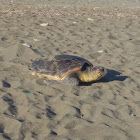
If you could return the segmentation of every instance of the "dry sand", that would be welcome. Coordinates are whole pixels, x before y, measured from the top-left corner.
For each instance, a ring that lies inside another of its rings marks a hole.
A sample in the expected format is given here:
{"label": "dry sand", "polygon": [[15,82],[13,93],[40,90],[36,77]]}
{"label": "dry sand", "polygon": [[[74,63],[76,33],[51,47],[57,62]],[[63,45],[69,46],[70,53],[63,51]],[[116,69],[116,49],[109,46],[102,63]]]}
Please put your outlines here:
{"label": "dry sand", "polygon": [[[55,7],[37,8],[21,7],[21,5],[10,5],[0,5],[0,82],[0,140],[140,140],[140,29],[139,9],[124,9],[112,8],[98,9],[87,7],[78,8],[72,7],[66,8]],[[49,88],[43,84],[42,79],[31,75],[31,64],[33,60],[39,57],[52,57],[58,54],[64,54],[77,55],[86,58],[95,65],[102,65],[108,69],[108,75],[99,82],[95,83],[90,86],[85,86],[71,87],[63,85],[55,85]],[[43,22],[48,26],[40,26]],[[24,92],[29,90],[30,93]]]}

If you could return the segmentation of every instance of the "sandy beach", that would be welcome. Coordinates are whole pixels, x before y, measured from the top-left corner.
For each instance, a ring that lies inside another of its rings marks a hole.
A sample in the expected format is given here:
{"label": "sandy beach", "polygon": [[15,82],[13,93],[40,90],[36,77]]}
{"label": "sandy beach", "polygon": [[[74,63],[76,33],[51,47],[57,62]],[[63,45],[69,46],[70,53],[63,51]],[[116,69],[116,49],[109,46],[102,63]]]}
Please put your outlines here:
{"label": "sandy beach", "polygon": [[[117,2],[116,7],[100,3],[94,6],[90,6],[90,3],[77,6],[69,5],[61,5],[53,3],[49,4],[49,1],[45,6],[41,8],[31,3],[24,4],[17,1],[10,3],[5,3],[8,1],[1,1],[0,8],[0,140],[140,140],[140,50],[140,11],[138,3],[128,4],[129,0],[122,8]],[[73,86],[59,85],[47,86],[43,83],[43,79],[31,75],[32,69],[32,62],[37,58],[49,57],[50,58],[61,54],[75,55],[87,59],[95,65],[105,66],[108,70],[108,74],[103,79],[88,86]],[[100,5],[105,6],[106,7],[100,7]]]}

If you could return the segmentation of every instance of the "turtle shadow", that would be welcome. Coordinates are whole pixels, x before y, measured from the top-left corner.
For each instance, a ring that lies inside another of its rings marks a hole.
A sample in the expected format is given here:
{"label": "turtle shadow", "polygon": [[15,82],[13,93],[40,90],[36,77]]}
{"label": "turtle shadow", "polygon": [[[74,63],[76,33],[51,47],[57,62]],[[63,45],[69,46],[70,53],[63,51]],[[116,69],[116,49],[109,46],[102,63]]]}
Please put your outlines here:
{"label": "turtle shadow", "polygon": [[79,86],[90,86],[94,83],[105,83],[113,81],[123,81],[129,77],[127,76],[121,76],[121,73],[117,71],[111,69],[107,69],[107,75],[99,81],[95,82],[81,83],[80,82]]}

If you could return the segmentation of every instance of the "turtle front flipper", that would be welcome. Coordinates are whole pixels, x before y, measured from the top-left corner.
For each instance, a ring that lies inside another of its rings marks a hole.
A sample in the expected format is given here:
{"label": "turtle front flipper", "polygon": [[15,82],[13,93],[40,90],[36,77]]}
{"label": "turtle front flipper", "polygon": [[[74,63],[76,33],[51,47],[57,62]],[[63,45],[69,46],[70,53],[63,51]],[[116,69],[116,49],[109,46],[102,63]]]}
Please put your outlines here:
{"label": "turtle front flipper", "polygon": [[57,81],[55,80],[44,80],[44,83],[48,86],[55,84],[61,84],[71,86],[78,86],[79,84],[79,80],[76,78],[72,78],[68,77],[62,80]]}

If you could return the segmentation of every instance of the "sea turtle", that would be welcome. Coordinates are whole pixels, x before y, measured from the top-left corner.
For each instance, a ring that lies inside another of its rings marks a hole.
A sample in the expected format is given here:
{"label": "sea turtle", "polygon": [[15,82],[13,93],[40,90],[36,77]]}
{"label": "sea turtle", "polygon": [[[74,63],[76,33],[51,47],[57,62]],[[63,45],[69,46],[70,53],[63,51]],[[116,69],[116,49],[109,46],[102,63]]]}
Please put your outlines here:
{"label": "sea turtle", "polygon": [[45,78],[47,79],[43,81],[48,85],[51,83],[62,83],[66,85],[79,85],[80,82],[90,82],[99,80],[107,74],[107,70],[103,67],[99,66],[94,66],[87,60],[83,58],[77,56],[65,55],[56,55],[52,60],[46,59],[48,58],[42,59],[36,59],[32,64],[34,71],[32,74],[32,75],[36,75],[40,77],[41,78]]}

